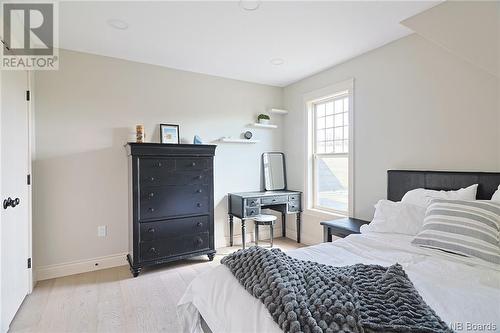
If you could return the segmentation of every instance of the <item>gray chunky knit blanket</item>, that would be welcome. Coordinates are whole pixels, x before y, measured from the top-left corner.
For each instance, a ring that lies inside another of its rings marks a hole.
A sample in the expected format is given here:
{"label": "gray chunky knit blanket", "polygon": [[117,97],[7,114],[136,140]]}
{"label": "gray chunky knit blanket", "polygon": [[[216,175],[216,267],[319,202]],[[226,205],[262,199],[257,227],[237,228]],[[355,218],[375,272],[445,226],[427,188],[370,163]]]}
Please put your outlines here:
{"label": "gray chunky knit blanket", "polygon": [[250,294],[259,299],[267,308],[276,323],[286,332],[302,332],[306,333],[337,332],[453,332],[447,326],[425,302],[418,293],[402,268],[399,264],[388,267],[359,264],[341,267],[335,267],[291,258],[278,249],[269,250],[259,247],[253,247],[238,251],[222,259],[222,263],[228,267],[232,273]]}

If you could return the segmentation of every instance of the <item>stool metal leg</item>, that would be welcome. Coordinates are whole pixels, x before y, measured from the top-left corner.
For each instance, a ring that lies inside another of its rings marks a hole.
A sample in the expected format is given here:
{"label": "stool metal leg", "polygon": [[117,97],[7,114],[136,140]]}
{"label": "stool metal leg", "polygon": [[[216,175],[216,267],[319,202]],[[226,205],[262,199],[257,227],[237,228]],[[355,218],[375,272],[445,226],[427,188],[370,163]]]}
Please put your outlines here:
{"label": "stool metal leg", "polygon": [[272,223],[270,226],[270,245],[272,249],[273,246],[273,238],[274,230],[274,226]]}
{"label": "stool metal leg", "polygon": [[233,215],[229,215],[229,219],[230,235],[230,246],[233,246],[233,218],[234,220]]}
{"label": "stool metal leg", "polygon": [[258,246],[259,234],[259,226],[257,222],[255,222],[255,245]]}
{"label": "stool metal leg", "polygon": [[243,219],[241,223],[242,224],[241,228],[242,226],[242,249],[245,249],[245,237],[246,229],[245,220]]}

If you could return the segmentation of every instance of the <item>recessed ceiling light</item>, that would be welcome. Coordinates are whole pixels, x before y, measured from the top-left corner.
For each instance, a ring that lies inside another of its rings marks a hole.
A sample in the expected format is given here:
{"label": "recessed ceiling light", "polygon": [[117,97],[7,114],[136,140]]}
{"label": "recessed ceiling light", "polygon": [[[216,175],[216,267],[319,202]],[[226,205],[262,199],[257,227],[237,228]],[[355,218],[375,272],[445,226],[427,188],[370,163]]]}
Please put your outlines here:
{"label": "recessed ceiling light", "polygon": [[247,11],[252,11],[256,10],[260,7],[261,3],[261,0],[256,0],[252,1],[246,0],[240,0],[239,2],[239,6],[243,9]]}
{"label": "recessed ceiling light", "polygon": [[270,62],[271,64],[276,66],[283,65],[285,62],[285,60],[281,58],[274,58],[270,60]]}
{"label": "recessed ceiling light", "polygon": [[129,26],[127,22],[124,21],[119,19],[109,19],[108,21],[107,19],[107,24],[111,27],[120,30],[124,30],[128,29]]}

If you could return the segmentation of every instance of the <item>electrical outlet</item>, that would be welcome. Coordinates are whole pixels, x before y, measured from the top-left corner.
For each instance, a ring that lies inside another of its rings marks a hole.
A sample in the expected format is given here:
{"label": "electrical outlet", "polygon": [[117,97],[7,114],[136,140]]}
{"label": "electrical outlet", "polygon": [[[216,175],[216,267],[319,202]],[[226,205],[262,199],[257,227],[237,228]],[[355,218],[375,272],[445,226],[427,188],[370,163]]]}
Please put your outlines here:
{"label": "electrical outlet", "polygon": [[97,231],[98,238],[99,237],[106,237],[107,231],[107,229],[105,225],[103,226],[98,226]]}

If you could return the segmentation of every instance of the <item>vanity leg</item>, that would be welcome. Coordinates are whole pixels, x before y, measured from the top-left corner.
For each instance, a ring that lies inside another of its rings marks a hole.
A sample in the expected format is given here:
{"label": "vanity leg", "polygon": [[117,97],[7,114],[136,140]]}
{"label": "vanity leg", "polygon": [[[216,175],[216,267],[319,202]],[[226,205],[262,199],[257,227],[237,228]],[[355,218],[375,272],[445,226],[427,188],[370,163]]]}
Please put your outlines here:
{"label": "vanity leg", "polygon": [[286,213],[282,213],[282,237],[286,237]]}
{"label": "vanity leg", "polygon": [[255,245],[258,246],[259,234],[259,226],[255,221]]}
{"label": "vanity leg", "polygon": [[246,243],[245,238],[246,228],[245,221],[244,219],[241,220],[242,236],[242,249],[245,249],[245,241]]}
{"label": "vanity leg", "polygon": [[300,212],[296,214],[297,234],[297,243],[300,243],[301,224],[301,214]]}
{"label": "vanity leg", "polygon": [[233,219],[234,219],[232,215],[229,215],[229,220],[230,236],[230,245],[232,248],[233,244]]}

